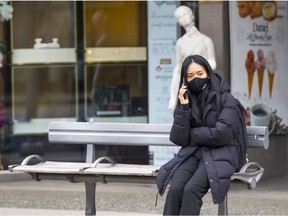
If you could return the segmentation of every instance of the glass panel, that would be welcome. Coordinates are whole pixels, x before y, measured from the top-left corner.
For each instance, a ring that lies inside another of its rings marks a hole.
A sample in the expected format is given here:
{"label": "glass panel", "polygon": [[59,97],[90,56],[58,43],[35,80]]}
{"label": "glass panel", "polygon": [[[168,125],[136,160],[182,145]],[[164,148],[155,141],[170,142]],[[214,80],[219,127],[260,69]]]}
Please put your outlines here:
{"label": "glass panel", "polygon": [[85,4],[85,17],[86,51],[85,62],[90,64],[86,68],[86,97],[87,111],[86,116],[89,118],[101,118],[96,121],[135,122],[147,122],[147,57],[146,51],[147,41],[147,13],[146,2],[142,1],[121,1],[117,2],[105,1],[92,2],[88,1]]}
{"label": "glass panel", "polygon": [[[75,48],[75,2],[71,1],[12,1],[14,10],[11,24],[12,46],[12,64],[13,68],[12,81],[12,117],[14,121],[13,130],[13,134],[42,133],[48,132],[48,125],[51,120],[61,118],[67,120],[75,120],[77,115],[76,96],[77,88],[76,90],[75,63],[77,62]],[[68,67],[67,63],[71,63]]]}
{"label": "glass panel", "polygon": [[12,1],[14,10],[12,22],[13,42],[13,49],[26,48],[33,48],[36,38],[42,38],[42,42],[47,43],[52,42],[52,38],[58,38],[58,41],[61,47],[74,47],[74,2],[72,1]]}
{"label": "glass panel", "polygon": [[[89,118],[96,117],[138,116],[147,116],[147,76],[146,74],[147,68],[146,64],[124,64],[126,63],[118,64],[105,63],[91,66],[87,66],[86,75],[86,84],[88,111],[87,113]],[[146,117],[144,121],[146,122]]]}
{"label": "glass panel", "polygon": [[0,102],[3,102],[4,98],[4,70],[6,58],[6,44],[4,42],[4,28],[3,22],[0,21]]}
{"label": "glass panel", "polygon": [[[147,9],[145,1],[98,1],[94,2],[90,1],[85,1],[85,53],[85,60],[86,66],[85,70],[86,100],[86,116],[98,122],[122,122],[147,123],[147,76]],[[102,151],[98,151],[113,158],[119,163],[137,163],[148,164],[148,147],[122,146],[105,146]]]}
{"label": "glass panel", "polygon": [[[13,117],[15,120],[14,133],[21,133],[22,128],[17,127],[22,123],[31,123],[30,128],[25,128],[25,131],[35,132],[39,131],[39,128],[34,128],[36,119],[40,119],[63,118],[69,118],[76,117],[76,107],[75,70],[75,66],[52,66],[48,67],[14,67],[12,80],[13,84]],[[44,127],[46,132],[48,128],[48,122],[43,122],[43,129]],[[21,124],[26,127],[28,125]],[[39,127],[39,124],[36,125]]]}
{"label": "glass panel", "polygon": [[136,1],[120,1],[116,2],[106,1],[100,1],[94,2],[86,1],[85,4],[85,11],[86,33],[86,47],[129,47],[146,46],[147,42],[146,21],[147,23],[146,14],[146,2]]}

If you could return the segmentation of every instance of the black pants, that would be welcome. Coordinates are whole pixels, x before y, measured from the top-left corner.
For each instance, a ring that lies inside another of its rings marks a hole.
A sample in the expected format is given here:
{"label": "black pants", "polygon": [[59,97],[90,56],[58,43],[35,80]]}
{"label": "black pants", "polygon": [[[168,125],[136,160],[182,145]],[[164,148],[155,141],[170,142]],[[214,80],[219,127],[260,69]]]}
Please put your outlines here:
{"label": "black pants", "polygon": [[169,190],[167,195],[165,204],[164,209],[164,215],[199,215],[201,209],[203,196],[208,192],[210,186],[209,185],[207,174],[204,165],[202,155],[202,151],[200,147],[194,155],[189,158],[178,167],[173,176],[171,182]]}

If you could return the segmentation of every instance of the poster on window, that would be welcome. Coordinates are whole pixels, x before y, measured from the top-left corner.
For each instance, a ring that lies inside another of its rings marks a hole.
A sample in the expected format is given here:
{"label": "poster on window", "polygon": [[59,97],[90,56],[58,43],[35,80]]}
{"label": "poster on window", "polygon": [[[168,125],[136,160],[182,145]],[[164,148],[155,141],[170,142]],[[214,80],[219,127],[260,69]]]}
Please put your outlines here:
{"label": "poster on window", "polygon": [[149,67],[148,69],[149,73],[148,78],[149,80],[148,84],[149,94],[149,123],[172,123],[172,115],[168,109],[168,104],[170,96],[170,87],[173,69],[175,65],[176,54],[175,53],[175,47],[177,36],[177,24],[174,16],[174,12],[176,8],[176,2],[172,1],[148,1],[148,61]]}
{"label": "poster on window", "polygon": [[288,134],[288,115],[287,111],[288,103],[288,44],[288,32],[287,1],[235,1],[229,3],[231,54],[231,86],[232,94],[242,102],[249,115],[249,124],[259,126],[267,126],[271,134]]}
{"label": "poster on window", "polygon": [[[168,110],[168,106],[170,95],[170,88],[173,70],[175,65],[176,55],[175,50],[175,46],[177,38],[177,23],[173,15],[178,3],[175,1],[147,1],[148,13],[148,70],[149,114],[149,123],[172,124],[173,120],[173,114]],[[151,163],[159,165],[164,163],[173,158],[178,150],[176,147],[149,147],[149,150],[151,159]]]}

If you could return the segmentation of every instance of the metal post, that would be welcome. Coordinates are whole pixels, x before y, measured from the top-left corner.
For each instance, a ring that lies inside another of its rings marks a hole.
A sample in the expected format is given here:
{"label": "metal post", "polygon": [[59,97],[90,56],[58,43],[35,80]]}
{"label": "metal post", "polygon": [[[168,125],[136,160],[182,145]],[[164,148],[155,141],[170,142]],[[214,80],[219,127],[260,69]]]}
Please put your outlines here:
{"label": "metal post", "polygon": [[228,194],[227,193],[222,203],[218,204],[218,215],[228,216],[228,209],[227,198]]}
{"label": "metal post", "polygon": [[86,147],[86,163],[92,163],[94,162],[96,158],[95,153],[95,145],[91,144],[87,144]]}
{"label": "metal post", "polygon": [[86,199],[86,204],[85,215],[94,216],[96,215],[95,197],[96,187],[96,183],[93,183],[85,182]]}

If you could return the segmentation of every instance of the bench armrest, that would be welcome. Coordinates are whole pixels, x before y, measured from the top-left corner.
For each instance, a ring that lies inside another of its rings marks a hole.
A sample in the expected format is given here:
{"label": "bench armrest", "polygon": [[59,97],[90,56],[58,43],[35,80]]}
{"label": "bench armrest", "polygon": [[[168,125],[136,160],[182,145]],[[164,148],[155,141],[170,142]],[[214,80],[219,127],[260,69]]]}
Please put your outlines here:
{"label": "bench armrest", "polygon": [[248,162],[241,168],[239,172],[234,173],[232,177],[231,176],[231,180],[240,180],[246,183],[247,183],[249,189],[253,189],[255,188],[257,183],[260,179],[264,172],[264,168],[259,164],[256,162]]}
{"label": "bench armrest", "polygon": [[16,167],[20,165],[28,165],[28,164],[31,160],[35,158],[39,160],[39,163],[45,163],[46,161],[47,160],[43,157],[39,155],[29,155],[31,156],[27,156],[21,163],[22,164],[18,164],[10,165],[8,167],[9,171],[12,172],[14,167]]}
{"label": "bench armrest", "polygon": [[92,165],[93,168],[96,168],[98,165],[99,164],[103,161],[106,160],[109,162],[110,162],[110,166],[109,167],[115,166],[117,164],[112,158],[108,157],[101,157],[97,159],[97,161],[96,159]]}
{"label": "bench armrest", "polygon": [[117,164],[112,158],[108,157],[101,157],[99,158],[93,162],[92,166],[84,167],[80,169],[79,170],[80,173],[84,173],[84,170],[91,168],[97,168],[97,167],[101,162],[105,160],[109,162],[110,163],[108,167],[107,165],[107,169],[109,167],[115,166]]}

